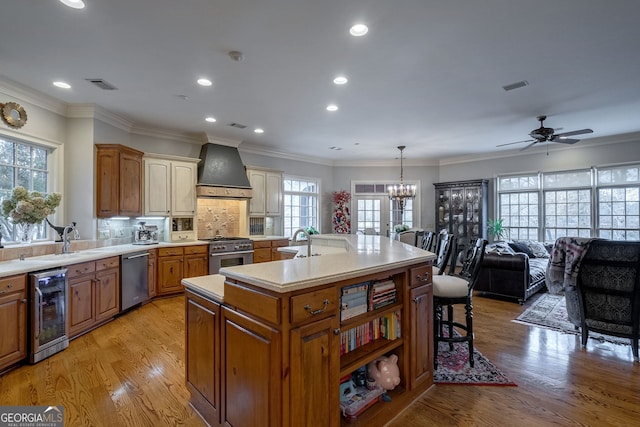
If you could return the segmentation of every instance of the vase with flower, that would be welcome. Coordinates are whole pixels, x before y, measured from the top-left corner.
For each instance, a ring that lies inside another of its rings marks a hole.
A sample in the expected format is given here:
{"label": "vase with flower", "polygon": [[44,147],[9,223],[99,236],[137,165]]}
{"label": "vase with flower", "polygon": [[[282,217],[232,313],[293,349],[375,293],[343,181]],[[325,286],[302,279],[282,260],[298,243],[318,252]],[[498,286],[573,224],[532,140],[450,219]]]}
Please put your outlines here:
{"label": "vase with flower", "polygon": [[16,233],[14,240],[24,244],[31,243],[38,226],[42,223],[47,216],[53,214],[61,201],[61,195],[58,193],[52,193],[45,195],[36,191],[27,191],[22,185],[14,188],[10,197],[2,201],[2,214],[15,225]]}

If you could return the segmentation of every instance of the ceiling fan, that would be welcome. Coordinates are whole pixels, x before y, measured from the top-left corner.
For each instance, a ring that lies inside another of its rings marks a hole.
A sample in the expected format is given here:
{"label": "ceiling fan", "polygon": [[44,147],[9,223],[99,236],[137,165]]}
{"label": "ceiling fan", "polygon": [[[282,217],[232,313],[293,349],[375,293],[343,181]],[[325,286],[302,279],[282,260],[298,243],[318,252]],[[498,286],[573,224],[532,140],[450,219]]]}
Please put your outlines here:
{"label": "ceiling fan", "polygon": [[548,117],[542,115],[537,117],[537,119],[540,123],[540,127],[530,132],[529,135],[532,139],[497,145],[497,147],[527,142],[531,143],[520,150],[520,152],[538,143],[547,141],[568,144],[578,143],[579,139],[569,138],[571,136],[592,133],[593,129],[583,129],[555,134],[553,128],[544,127],[543,121]]}

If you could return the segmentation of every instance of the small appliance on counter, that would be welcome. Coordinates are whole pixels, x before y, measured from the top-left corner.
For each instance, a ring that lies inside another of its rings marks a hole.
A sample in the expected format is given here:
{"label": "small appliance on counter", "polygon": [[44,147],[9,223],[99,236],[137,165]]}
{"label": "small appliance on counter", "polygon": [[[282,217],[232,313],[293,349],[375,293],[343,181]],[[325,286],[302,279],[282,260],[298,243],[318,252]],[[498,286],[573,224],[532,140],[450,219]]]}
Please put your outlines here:
{"label": "small appliance on counter", "polygon": [[133,244],[138,245],[143,245],[154,244],[158,243],[158,227],[154,225],[146,225],[145,221],[140,221],[137,228],[134,232],[134,240]]}

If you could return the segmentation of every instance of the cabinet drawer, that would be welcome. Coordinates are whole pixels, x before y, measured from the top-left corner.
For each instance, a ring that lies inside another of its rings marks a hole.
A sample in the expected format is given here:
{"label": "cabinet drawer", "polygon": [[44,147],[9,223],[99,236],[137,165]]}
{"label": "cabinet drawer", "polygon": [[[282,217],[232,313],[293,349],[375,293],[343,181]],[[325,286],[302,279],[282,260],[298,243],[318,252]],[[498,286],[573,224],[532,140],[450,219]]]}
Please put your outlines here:
{"label": "cabinet drawer", "polygon": [[291,322],[294,323],[311,319],[322,318],[337,313],[338,309],[338,296],[336,288],[329,288],[291,297]]}
{"label": "cabinet drawer", "polygon": [[265,241],[254,241],[254,249],[266,248],[270,248],[271,246],[271,241],[267,240],[263,240]]}
{"label": "cabinet drawer", "polygon": [[17,291],[21,291],[25,289],[26,275],[17,275],[15,276],[7,277],[0,279],[0,294],[11,293]]}
{"label": "cabinet drawer", "polygon": [[158,251],[158,257],[172,256],[176,256],[177,255],[182,256],[183,254],[183,247],[171,247],[167,248],[159,248]]}
{"label": "cabinet drawer", "polygon": [[100,271],[105,270],[111,268],[115,268],[119,267],[119,258],[120,257],[117,256],[113,257],[96,260],[95,262],[96,266],[96,271]]}
{"label": "cabinet drawer", "polygon": [[75,264],[68,266],[68,278],[72,278],[78,276],[95,272],[96,261],[90,261],[88,262]]}
{"label": "cabinet drawer", "polygon": [[417,286],[432,283],[432,265],[423,265],[423,266],[412,268],[410,270],[410,286]]}
{"label": "cabinet drawer", "polygon": [[274,247],[285,247],[290,245],[290,243],[288,239],[280,239],[278,240],[274,240],[271,242],[271,246]]}
{"label": "cabinet drawer", "polygon": [[171,234],[171,241],[174,242],[189,241],[193,241],[197,240],[195,231],[172,231]]}
{"label": "cabinet drawer", "polygon": [[185,246],[184,249],[184,253],[185,255],[198,254],[206,254],[208,251],[208,245],[197,245],[195,246]]}

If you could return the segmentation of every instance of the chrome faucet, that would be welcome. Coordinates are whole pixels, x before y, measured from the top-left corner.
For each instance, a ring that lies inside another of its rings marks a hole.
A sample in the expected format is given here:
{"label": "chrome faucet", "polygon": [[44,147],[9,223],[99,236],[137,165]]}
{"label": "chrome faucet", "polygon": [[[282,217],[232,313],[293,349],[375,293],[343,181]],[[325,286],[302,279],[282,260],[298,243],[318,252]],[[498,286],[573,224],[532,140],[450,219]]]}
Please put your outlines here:
{"label": "chrome faucet", "polygon": [[307,257],[311,257],[311,237],[304,228],[299,228],[301,229],[296,230],[292,238],[293,243],[297,242],[297,238],[298,234],[302,233],[303,235],[307,237]]}
{"label": "chrome faucet", "polygon": [[76,222],[73,222],[69,225],[65,226],[63,232],[63,237],[62,235],[63,240],[62,253],[65,254],[69,253],[70,245],[71,245],[69,233],[72,230],[74,239],[79,239],[79,233],[76,227]]}

